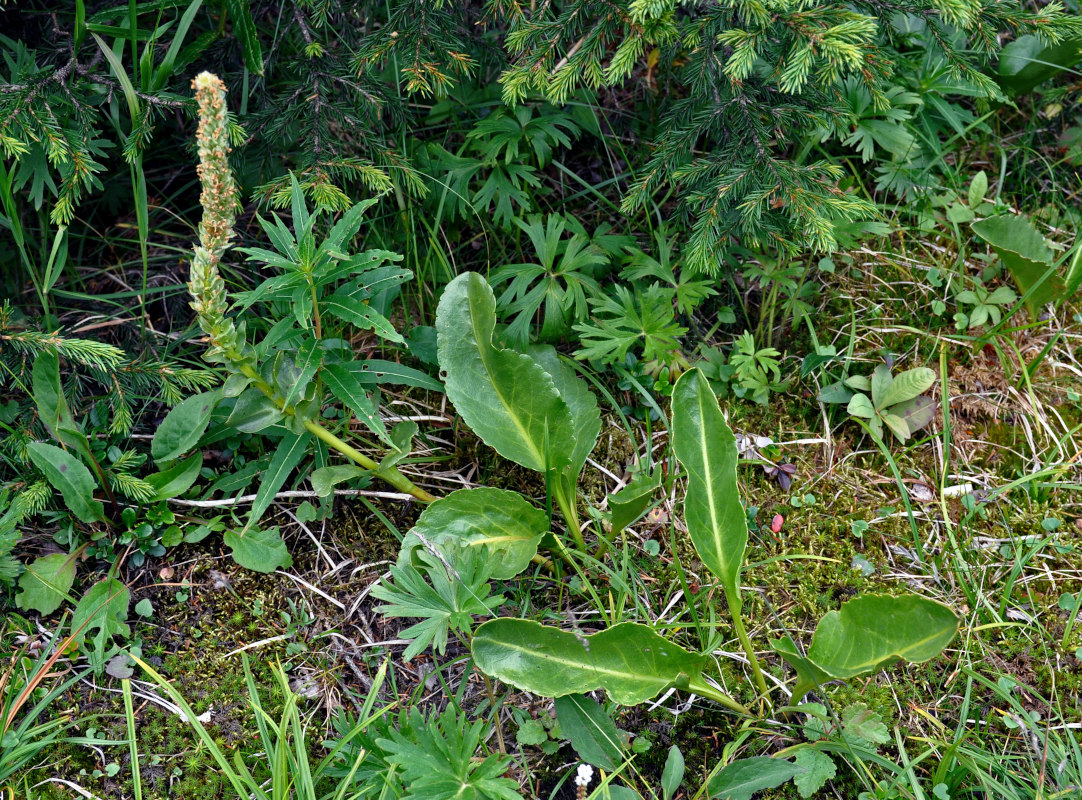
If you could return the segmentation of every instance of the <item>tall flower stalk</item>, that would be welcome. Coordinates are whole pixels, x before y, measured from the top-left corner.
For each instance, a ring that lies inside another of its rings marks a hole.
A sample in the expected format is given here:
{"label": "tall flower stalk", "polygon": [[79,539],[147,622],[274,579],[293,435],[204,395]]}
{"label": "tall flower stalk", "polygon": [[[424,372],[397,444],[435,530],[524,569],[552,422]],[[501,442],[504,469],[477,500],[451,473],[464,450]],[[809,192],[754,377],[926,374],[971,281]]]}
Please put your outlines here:
{"label": "tall flower stalk", "polygon": [[225,86],[219,77],[204,71],[193,80],[199,115],[197,138],[199,161],[198,172],[202,189],[200,200],[203,215],[191,265],[189,291],[192,297],[191,307],[196,311],[200,327],[209,340],[209,347],[203,358],[209,361],[223,364],[230,373],[244,377],[261,392],[285,415],[294,417],[304,428],[332,448],[394,487],[425,502],[436,499],[393,467],[381,469],[378,463],[351,446],[290,403],[259,375],[254,349],[245,341],[243,326],[237,327],[229,315],[230,305],[218,266],[234,234],[233,227],[238,206],[237,188],[228,163],[229,144]]}

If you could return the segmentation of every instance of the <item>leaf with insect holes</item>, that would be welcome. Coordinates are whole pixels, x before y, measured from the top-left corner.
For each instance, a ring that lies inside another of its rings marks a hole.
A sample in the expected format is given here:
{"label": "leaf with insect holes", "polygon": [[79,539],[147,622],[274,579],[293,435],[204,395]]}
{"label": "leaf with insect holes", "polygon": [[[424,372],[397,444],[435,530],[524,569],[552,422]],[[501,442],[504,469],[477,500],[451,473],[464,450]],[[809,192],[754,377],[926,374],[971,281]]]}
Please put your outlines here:
{"label": "leaf with insect holes", "polygon": [[37,558],[27,566],[26,570],[19,579],[19,592],[15,598],[15,605],[22,610],[35,610],[44,615],[48,615],[57,610],[64,601],[75,580],[77,554],[56,553]]}
{"label": "leaf with insect holes", "polygon": [[578,635],[526,619],[500,618],[484,623],[475,633],[472,645],[475,662],[481,671],[518,688],[546,697],[557,697],[604,688],[613,701],[622,705],[636,705],[651,699],[671,687],[687,686],[689,681],[700,677],[706,657],[688,652],[662,637],[645,625],[626,622],[588,636]]}

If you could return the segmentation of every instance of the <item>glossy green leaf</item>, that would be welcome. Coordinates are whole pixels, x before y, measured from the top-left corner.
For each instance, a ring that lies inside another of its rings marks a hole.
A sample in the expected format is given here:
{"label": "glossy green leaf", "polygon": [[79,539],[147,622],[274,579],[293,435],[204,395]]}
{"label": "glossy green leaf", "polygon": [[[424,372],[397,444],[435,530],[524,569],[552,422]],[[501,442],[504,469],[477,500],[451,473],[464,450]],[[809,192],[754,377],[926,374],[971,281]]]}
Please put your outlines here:
{"label": "glossy green leaf", "polygon": [[554,703],[557,719],[562,735],[569,739],[575,751],[584,762],[609,771],[615,771],[625,759],[621,735],[612,719],[597,702],[581,694],[572,694],[556,698]]}
{"label": "glossy green leaf", "polygon": [[937,602],[915,595],[892,596],[869,594],[852,599],[836,611],[829,612],[820,620],[808,651],[808,659],[817,667],[835,678],[848,678],[877,671],[899,660],[920,663],[935,657],[951,642],[957,632],[958,620],[952,609]]}
{"label": "glossy green leaf", "polygon": [[93,494],[97,484],[87,467],[73,455],[53,445],[40,442],[32,442],[27,445],[27,454],[36,467],[41,471],[52,486],[61,492],[66,506],[79,520],[88,523],[104,520],[104,512],[102,504],[93,498]]}
{"label": "glossy green leaf", "polygon": [[330,365],[323,372],[324,379],[328,387],[338,400],[383,441],[389,441],[385,425],[379,414],[376,403],[368,393],[352,371],[344,365]]}
{"label": "glossy green leaf", "polygon": [[93,585],[80,600],[73,613],[71,627],[72,635],[86,653],[91,666],[99,675],[104,668],[106,658],[116,649],[112,641],[114,636],[130,637],[130,629],[126,622],[131,594],[125,585],[115,578],[106,578]]}
{"label": "glossy green leaf", "polygon": [[224,543],[230,547],[235,561],[241,566],[257,572],[266,573],[291,565],[291,558],[278,528],[274,527],[269,529],[249,528],[239,531],[226,531],[223,536]]}
{"label": "glossy green leaf", "polygon": [[549,375],[562,399],[566,402],[571,413],[575,434],[575,444],[570,456],[571,466],[569,473],[573,484],[576,483],[588,457],[595,447],[601,428],[601,416],[596,399],[586,383],[565,360],[561,359],[556,350],[550,346],[532,346],[527,352]]}
{"label": "glossy green leaf", "polygon": [[928,367],[919,367],[902,372],[895,376],[878,407],[882,409],[887,409],[896,404],[912,400],[927,391],[936,382],[936,373]]}
{"label": "glossy green leaf", "polygon": [[721,580],[731,604],[736,599],[737,607],[729,609],[732,615],[739,614],[739,581],[748,535],[745,512],[740,499],[736,471],[738,454],[734,435],[725,421],[709,383],[698,369],[690,369],[678,379],[673,389],[671,434],[673,450],[689,479],[685,504],[685,520],[692,543],[705,566]]}
{"label": "glossy green leaf", "polygon": [[784,759],[759,756],[735,761],[723,768],[709,783],[709,797],[721,800],[749,800],[755,792],[778,787],[805,770]]}
{"label": "glossy green leaf", "polygon": [[444,551],[458,547],[488,548],[493,578],[510,579],[528,567],[542,538],[549,530],[547,513],[529,503],[522,495],[508,490],[482,487],[458,490],[426,506],[412,529],[402,541],[402,554],[407,555],[423,541]]}
{"label": "glossy green leaf", "polygon": [[1027,218],[1016,215],[1001,215],[975,222],[970,226],[978,236],[990,245],[1010,272],[1023,295],[1032,290],[1025,302],[1032,318],[1037,319],[1045,305],[1062,297],[1065,292],[1065,285],[1061,276],[1054,272],[1037,285],[1043,276],[1053,268],[1053,252],[1045,239]]}
{"label": "glossy green leaf", "polygon": [[155,500],[162,500],[177,497],[187,491],[198,478],[202,467],[203,457],[201,452],[195,452],[188,458],[165,470],[146,476],[145,481],[156,489]]}
{"label": "glossy green leaf", "polygon": [[691,679],[699,679],[706,657],[683,650],[646,626],[634,623],[622,623],[588,637],[523,619],[501,618],[484,623],[475,633],[472,645],[474,660],[481,671],[525,691],[547,697],[557,697],[604,688],[613,701],[622,705],[635,705],[651,699],[671,687],[686,687]]}
{"label": "glossy green leaf", "polygon": [[182,455],[195,447],[209,424],[212,412],[222,397],[222,389],[217,389],[186,398],[171,410],[155,431],[151,444],[151,455],[158,463],[170,461]]}
{"label": "glossy green leaf", "polygon": [[438,306],[436,323],[439,362],[446,375],[446,392],[459,414],[478,436],[501,455],[526,467],[541,472],[568,467],[578,450],[574,424],[568,404],[560,395],[550,375],[530,356],[495,347],[492,340],[495,323],[495,300],[489,284],[478,273],[466,273],[454,279],[446,288]]}
{"label": "glossy green leaf", "polygon": [[653,473],[640,472],[622,489],[614,494],[608,496],[608,505],[610,509],[612,530],[616,532],[621,531],[634,522],[650,505],[661,484],[661,469],[655,469]]}
{"label": "glossy green leaf", "polygon": [[67,597],[76,577],[76,554],[56,553],[37,558],[26,567],[26,571],[19,578],[19,592],[15,598],[15,605],[22,610],[35,610],[44,615],[50,614],[57,610]]}

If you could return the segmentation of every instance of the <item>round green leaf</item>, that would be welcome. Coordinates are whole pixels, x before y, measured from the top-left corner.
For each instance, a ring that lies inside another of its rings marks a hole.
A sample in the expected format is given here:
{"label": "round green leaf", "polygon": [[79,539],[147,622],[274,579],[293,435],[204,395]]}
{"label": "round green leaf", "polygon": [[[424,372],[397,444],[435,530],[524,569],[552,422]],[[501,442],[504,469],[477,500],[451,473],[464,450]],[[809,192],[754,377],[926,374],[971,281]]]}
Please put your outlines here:
{"label": "round green leaf", "polygon": [[937,656],[954,638],[959,621],[951,609],[939,603],[916,595],[892,596],[871,594],[858,597],[845,603],[838,611],[831,611],[820,620],[808,652],[808,660],[834,678],[848,678],[877,671],[899,660],[920,663]]}
{"label": "round green leaf", "polygon": [[507,579],[519,574],[529,565],[543,536],[549,531],[548,515],[514,491],[482,487],[458,490],[430,504],[423,510],[414,527],[403,540],[401,553],[405,558],[422,540],[442,549],[460,547],[487,547],[495,565],[492,574],[495,579]]}

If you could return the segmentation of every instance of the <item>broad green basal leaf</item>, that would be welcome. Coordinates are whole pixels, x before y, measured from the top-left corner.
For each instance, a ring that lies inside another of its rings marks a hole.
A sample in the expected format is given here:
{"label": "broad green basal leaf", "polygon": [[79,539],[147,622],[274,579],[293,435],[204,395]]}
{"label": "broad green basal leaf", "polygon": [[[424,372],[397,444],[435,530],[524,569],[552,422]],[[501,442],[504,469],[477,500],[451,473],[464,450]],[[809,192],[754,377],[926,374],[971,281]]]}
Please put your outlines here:
{"label": "broad green basal leaf", "polygon": [[549,530],[547,513],[531,504],[517,492],[483,487],[457,490],[425,507],[415,525],[402,541],[402,556],[407,557],[414,548],[426,542],[442,550],[462,547],[487,548],[494,564],[492,578],[508,579],[522,572],[530,563],[542,538]]}
{"label": "broad green basal leaf", "polygon": [[660,636],[649,627],[634,623],[622,623],[588,637],[521,619],[501,618],[487,622],[477,629],[472,644],[474,660],[481,671],[516,687],[546,697],[557,697],[604,688],[613,701],[622,705],[635,705],[651,699],[671,687],[687,687],[690,680],[700,678],[705,657],[686,651]]}
{"label": "broad green basal leaf", "polygon": [[584,380],[577,375],[572,367],[563,360],[552,346],[533,346],[526,352],[548,373],[561,397],[568,404],[575,432],[575,445],[571,455],[570,477],[575,484],[588,457],[596,444],[601,428],[601,416],[596,399]]}
{"label": "broad green basal leaf", "polygon": [[548,373],[530,356],[495,347],[492,340],[495,323],[495,300],[491,289],[483,277],[475,273],[466,273],[454,279],[446,288],[438,306],[436,323],[439,362],[446,375],[446,393],[460,415],[480,438],[504,457],[536,471],[561,470],[570,465],[578,448],[574,424],[568,403],[561,397]]}
{"label": "broad green basal leaf", "polygon": [[243,567],[257,572],[268,573],[291,564],[291,558],[277,526],[267,529],[251,528],[240,530],[226,531],[223,536],[224,543],[231,548],[234,560]]}
{"label": "broad green basal leaf", "polygon": [[35,610],[44,615],[52,614],[66,599],[75,579],[78,554],[53,553],[36,559],[28,565],[18,583],[20,590],[15,599],[16,606],[24,610]]}
{"label": "broad green basal leaf", "polygon": [[952,609],[937,602],[915,595],[892,596],[871,594],[858,597],[845,603],[839,610],[829,612],[820,620],[808,651],[808,660],[834,678],[848,678],[879,670],[899,660],[920,663],[935,657],[951,642],[957,632],[958,620]]}
{"label": "broad green basal leaf", "polygon": [[797,775],[803,773],[804,769],[787,760],[762,756],[736,760],[724,768],[709,782],[709,797],[721,800],[749,800],[755,792],[780,786]]}
{"label": "broad green basal leaf", "polygon": [[1054,272],[1037,285],[1038,281],[1053,268],[1053,253],[1046,240],[1026,217],[1014,215],[1001,215],[975,222],[970,226],[976,234],[990,245],[1006,266],[1023,294],[1033,290],[1026,300],[1026,305],[1032,317],[1036,319],[1045,305],[1060,298],[1065,293],[1065,286],[1061,277]]}
{"label": "broad green basal leaf", "polygon": [[608,496],[608,504],[611,511],[611,525],[613,531],[619,532],[635,521],[649,506],[661,483],[661,469],[655,469],[653,473],[641,472],[637,475],[622,489],[614,494]]}
{"label": "broad green basal leaf", "polygon": [[224,395],[220,388],[189,397],[182,401],[168,413],[155,432],[151,444],[151,456],[159,463],[171,461],[195,447],[210,422],[211,413]]}
{"label": "broad green basal leaf", "polygon": [[[674,453],[688,476],[685,519],[690,537],[701,560],[721,581],[730,600],[738,599],[739,578],[748,536],[745,512],[740,500],[736,471],[738,455],[735,439],[719,408],[717,400],[706,379],[698,369],[691,369],[679,378],[673,390],[671,434]],[[735,617],[741,610],[737,607],[729,609]]]}

